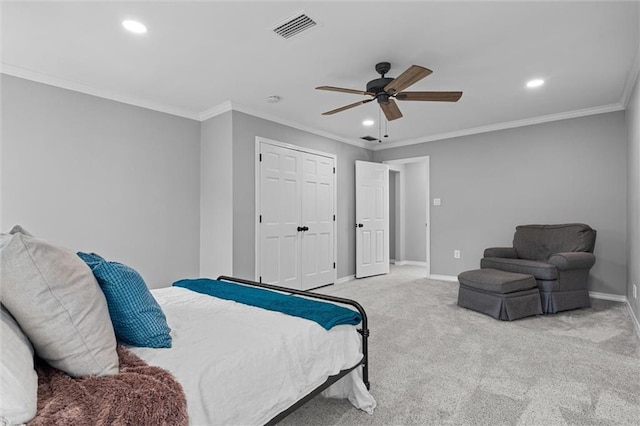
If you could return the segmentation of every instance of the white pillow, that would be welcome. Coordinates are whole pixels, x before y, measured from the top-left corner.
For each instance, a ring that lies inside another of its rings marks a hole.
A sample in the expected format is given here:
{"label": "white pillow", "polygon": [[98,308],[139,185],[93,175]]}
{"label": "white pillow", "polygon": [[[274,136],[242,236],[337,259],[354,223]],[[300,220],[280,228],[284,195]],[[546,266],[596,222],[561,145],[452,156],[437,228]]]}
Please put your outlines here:
{"label": "white pillow", "polygon": [[0,343],[0,416],[3,424],[19,424],[28,422],[36,415],[37,407],[37,397],[38,379],[34,367],[33,347],[22,331],[19,326],[4,307],[0,307]]}
{"label": "white pillow", "polygon": [[37,354],[51,365],[73,376],[117,374],[119,368],[115,336],[105,298],[89,267],[73,252],[28,235],[20,228],[14,228],[9,241],[0,251],[0,301],[13,316],[33,345]]}

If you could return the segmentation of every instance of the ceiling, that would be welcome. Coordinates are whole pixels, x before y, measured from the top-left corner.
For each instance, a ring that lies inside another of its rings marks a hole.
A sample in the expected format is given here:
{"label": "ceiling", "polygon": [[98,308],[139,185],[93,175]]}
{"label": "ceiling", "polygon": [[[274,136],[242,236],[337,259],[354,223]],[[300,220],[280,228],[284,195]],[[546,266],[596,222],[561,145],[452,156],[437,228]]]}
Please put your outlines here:
{"label": "ceiling", "polygon": [[[471,2],[327,1],[158,2],[58,1],[32,2],[2,2],[2,72],[199,120],[232,108],[350,143],[371,147],[395,146],[557,119],[623,109],[638,68],[640,3],[636,1]],[[321,116],[323,112],[367,98],[359,95],[315,90],[315,86],[326,85],[364,90],[367,81],[379,77],[373,66],[384,60],[393,65],[387,77],[396,77],[413,63],[433,70],[433,74],[416,83],[408,90],[465,92],[458,103],[397,101],[404,117],[378,129],[379,109],[375,101],[331,116]],[[319,23],[313,28],[287,40],[275,36],[272,27],[301,11]],[[125,31],[120,23],[129,17],[147,25],[148,33],[139,36]],[[363,135],[378,136],[388,132],[382,144],[361,141]],[[544,86],[528,90],[524,83],[533,78],[545,79]],[[362,121],[367,118],[377,120],[372,127],[363,127]],[[282,97],[279,103],[266,102],[271,94]]]}

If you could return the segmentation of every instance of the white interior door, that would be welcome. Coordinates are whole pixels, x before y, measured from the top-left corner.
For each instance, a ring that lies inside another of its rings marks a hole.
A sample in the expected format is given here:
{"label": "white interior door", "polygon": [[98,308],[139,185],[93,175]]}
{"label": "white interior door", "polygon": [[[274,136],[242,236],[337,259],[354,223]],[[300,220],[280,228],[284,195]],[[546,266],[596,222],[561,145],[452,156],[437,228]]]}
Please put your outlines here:
{"label": "white interior door", "polygon": [[301,249],[301,272],[302,276],[301,289],[309,289],[332,283],[334,274],[333,269],[334,256],[333,251],[334,244],[333,240],[334,200],[333,194],[334,184],[334,179],[333,175],[334,165],[333,159],[309,153],[302,153],[302,160],[301,221],[304,231],[300,233]]}
{"label": "white interior door", "polygon": [[298,152],[267,144],[262,144],[261,151],[262,158],[260,170],[261,178],[260,198],[261,208],[260,245],[261,260],[260,264],[261,268],[260,275],[263,282],[298,288],[300,284],[300,241],[297,228],[300,224],[300,160]]}
{"label": "white interior door", "polygon": [[388,184],[389,180],[389,167],[385,164],[355,161],[356,199],[356,278],[389,273],[389,220],[388,216],[389,200]]}

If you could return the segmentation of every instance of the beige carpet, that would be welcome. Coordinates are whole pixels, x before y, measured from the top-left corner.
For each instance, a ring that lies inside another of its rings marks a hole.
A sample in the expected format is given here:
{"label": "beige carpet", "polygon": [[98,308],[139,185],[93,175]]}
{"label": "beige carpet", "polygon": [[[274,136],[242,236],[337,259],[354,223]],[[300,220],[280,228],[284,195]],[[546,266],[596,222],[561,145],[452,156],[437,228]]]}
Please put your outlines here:
{"label": "beige carpet", "polygon": [[552,315],[532,317],[512,322],[503,322],[457,306],[457,283],[428,280],[420,268],[410,266],[394,267],[391,274],[349,282],[325,288],[323,292],[360,301],[368,314],[370,325],[370,371],[371,391],[379,405],[372,416],[355,409],[348,402],[317,397],[282,421],[281,425],[612,425],[640,425],[640,343],[625,304],[592,299],[592,307]]}

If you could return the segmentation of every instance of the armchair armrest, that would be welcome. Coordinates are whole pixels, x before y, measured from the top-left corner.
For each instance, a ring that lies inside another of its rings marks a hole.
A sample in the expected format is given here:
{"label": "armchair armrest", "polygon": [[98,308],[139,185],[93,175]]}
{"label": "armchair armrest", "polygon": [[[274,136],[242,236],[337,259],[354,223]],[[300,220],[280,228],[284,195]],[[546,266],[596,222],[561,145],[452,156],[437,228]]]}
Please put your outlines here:
{"label": "armchair armrest", "polygon": [[565,253],[557,253],[550,256],[547,262],[556,266],[559,270],[590,269],[595,263],[595,257],[592,253],[584,252],[567,252]]}
{"label": "armchair armrest", "polygon": [[518,257],[516,251],[513,247],[495,247],[491,248],[484,249],[484,257],[489,257],[508,258],[517,259]]}

